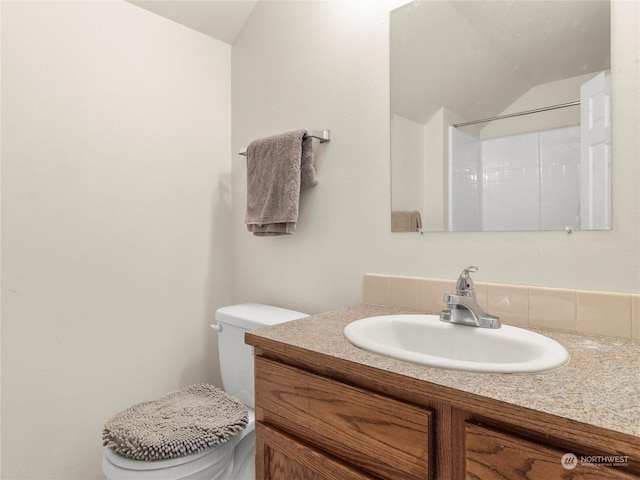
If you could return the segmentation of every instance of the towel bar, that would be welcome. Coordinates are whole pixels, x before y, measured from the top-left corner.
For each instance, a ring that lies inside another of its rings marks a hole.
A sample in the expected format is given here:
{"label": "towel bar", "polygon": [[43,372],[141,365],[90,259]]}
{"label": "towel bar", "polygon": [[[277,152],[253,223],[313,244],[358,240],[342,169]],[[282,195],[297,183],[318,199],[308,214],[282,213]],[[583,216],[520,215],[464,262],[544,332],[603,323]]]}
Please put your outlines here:
{"label": "towel bar", "polygon": [[[319,131],[320,130],[309,130],[305,133],[304,138],[310,137],[314,138],[319,139],[320,143],[325,143],[331,141],[331,131],[327,129]],[[238,152],[239,155],[246,156],[247,154],[247,148]]]}

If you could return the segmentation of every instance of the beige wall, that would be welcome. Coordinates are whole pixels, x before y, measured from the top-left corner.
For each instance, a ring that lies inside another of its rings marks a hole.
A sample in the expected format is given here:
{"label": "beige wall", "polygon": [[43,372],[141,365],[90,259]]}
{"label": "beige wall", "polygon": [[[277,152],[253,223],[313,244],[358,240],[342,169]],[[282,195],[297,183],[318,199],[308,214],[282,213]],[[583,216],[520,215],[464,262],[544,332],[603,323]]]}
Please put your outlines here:
{"label": "beige wall", "polygon": [[215,336],[209,327],[215,308],[230,302],[230,97],[230,46],[123,2],[2,2],[2,479],[88,480],[101,478],[101,429],[108,418],[123,408],[199,381],[219,382]]}
{"label": "beige wall", "polygon": [[240,148],[254,138],[301,126],[332,129],[333,141],[317,146],[319,184],[303,194],[298,234],[287,238],[254,238],[246,232],[243,224],[246,175],[244,161],[240,157],[233,161],[234,294],[235,300],[271,301],[312,313],[359,302],[361,277],[366,272],[455,279],[466,265],[478,265],[477,281],[486,282],[640,293],[640,220],[639,211],[640,153],[640,101],[639,2],[613,1],[612,16],[613,139],[613,230],[609,232],[576,232],[570,236],[562,232],[391,234],[389,226],[390,183],[389,135],[388,14],[392,2],[372,2],[364,9],[361,2],[259,2],[233,47],[233,149]]}
{"label": "beige wall", "polygon": [[390,133],[392,139],[391,155],[398,160],[392,164],[392,196],[391,201],[392,209],[397,211],[410,210],[420,210],[426,223],[424,206],[426,189],[424,184],[425,146],[425,126],[404,117],[394,114],[390,120],[391,124]]}

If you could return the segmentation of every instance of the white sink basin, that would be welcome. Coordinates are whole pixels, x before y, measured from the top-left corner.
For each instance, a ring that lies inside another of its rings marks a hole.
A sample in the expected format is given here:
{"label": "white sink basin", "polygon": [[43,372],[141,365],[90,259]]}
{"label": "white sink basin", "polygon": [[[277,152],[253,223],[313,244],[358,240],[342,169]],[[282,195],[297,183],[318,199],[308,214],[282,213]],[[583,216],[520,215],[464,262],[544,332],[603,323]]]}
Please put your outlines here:
{"label": "white sink basin", "polygon": [[428,366],[467,371],[494,373],[528,373],[545,371],[562,366],[568,362],[569,354],[563,346],[548,337],[520,328],[504,325],[498,329],[481,328],[452,324],[441,321],[437,315],[416,314],[412,315],[392,315],[371,317],[355,321],[345,327],[344,334],[349,341],[360,348],[397,359]]}

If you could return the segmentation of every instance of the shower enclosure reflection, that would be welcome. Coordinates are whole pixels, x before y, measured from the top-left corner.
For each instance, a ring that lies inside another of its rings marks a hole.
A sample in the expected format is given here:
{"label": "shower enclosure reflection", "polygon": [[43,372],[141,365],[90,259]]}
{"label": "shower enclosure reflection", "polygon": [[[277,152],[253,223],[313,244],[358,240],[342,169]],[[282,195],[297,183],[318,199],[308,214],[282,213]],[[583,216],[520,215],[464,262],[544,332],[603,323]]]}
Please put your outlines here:
{"label": "shower enclosure reflection", "polygon": [[459,231],[611,229],[610,145],[609,2],[471,1],[414,2],[391,12],[391,87],[392,231]]}
{"label": "shower enclosure reflection", "polygon": [[450,169],[451,179],[451,203],[449,223],[452,231],[509,230],[560,230],[569,227],[573,229],[580,224],[580,130],[578,125],[484,140],[459,128],[450,127],[451,149]]}

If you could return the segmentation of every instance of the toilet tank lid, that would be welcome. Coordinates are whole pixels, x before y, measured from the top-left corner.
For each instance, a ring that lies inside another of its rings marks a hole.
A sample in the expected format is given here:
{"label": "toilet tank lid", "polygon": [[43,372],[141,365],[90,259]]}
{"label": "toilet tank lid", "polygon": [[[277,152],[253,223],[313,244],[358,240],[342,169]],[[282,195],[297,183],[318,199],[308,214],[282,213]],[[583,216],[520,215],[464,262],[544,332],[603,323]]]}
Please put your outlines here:
{"label": "toilet tank lid", "polygon": [[216,312],[215,316],[218,323],[228,324],[252,330],[310,316],[308,314],[273,306],[254,303],[244,303],[220,308]]}

